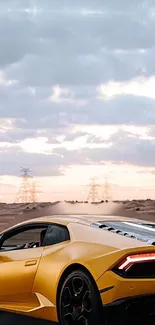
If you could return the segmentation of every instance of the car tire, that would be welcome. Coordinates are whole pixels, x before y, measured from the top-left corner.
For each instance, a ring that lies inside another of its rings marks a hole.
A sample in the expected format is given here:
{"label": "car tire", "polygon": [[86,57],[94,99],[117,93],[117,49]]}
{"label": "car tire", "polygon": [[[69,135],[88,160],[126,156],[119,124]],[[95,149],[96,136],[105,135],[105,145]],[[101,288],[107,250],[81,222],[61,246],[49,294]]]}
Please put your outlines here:
{"label": "car tire", "polygon": [[102,305],[100,295],[94,280],[88,273],[84,271],[78,270],[73,272],[69,274],[63,283],[60,291],[58,303],[58,317],[60,325],[71,325],[75,324],[84,325],[100,325],[104,323],[102,317]]}

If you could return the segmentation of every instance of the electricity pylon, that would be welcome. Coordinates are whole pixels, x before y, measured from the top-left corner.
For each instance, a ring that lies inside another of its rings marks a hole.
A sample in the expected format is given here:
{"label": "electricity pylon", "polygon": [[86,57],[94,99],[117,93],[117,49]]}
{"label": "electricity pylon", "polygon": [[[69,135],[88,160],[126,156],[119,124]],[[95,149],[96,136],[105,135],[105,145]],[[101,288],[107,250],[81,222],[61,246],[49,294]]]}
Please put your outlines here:
{"label": "electricity pylon", "polygon": [[103,200],[107,201],[112,200],[111,193],[110,195],[111,192],[109,184],[107,179],[106,179],[104,184],[103,187]]}
{"label": "electricity pylon", "polygon": [[29,203],[34,202],[35,195],[34,190],[32,186],[32,182],[30,181],[33,177],[30,175],[31,169],[27,168],[25,168],[21,167],[21,176],[22,180],[20,188],[17,194],[15,202],[17,203],[21,202],[22,203]]}
{"label": "electricity pylon", "polygon": [[100,200],[98,192],[98,187],[100,187],[100,185],[95,183],[96,179],[95,177],[93,178],[92,179],[92,183],[88,185],[90,188],[87,199],[87,201],[91,200],[91,202],[101,201]]}
{"label": "electricity pylon", "polygon": [[37,182],[33,181],[31,187],[31,200],[34,204],[37,200],[37,194],[36,183]]}

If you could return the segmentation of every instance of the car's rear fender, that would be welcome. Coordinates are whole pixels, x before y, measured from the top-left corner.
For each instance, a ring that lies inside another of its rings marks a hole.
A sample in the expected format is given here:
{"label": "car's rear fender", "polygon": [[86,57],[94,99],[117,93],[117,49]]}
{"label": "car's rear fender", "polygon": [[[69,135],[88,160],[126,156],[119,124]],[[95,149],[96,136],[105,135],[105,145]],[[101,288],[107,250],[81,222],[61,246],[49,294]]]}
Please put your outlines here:
{"label": "car's rear fender", "polygon": [[[77,242],[73,243],[63,243],[56,245],[52,247],[45,247],[43,252],[38,270],[35,279],[33,288],[33,292],[36,292],[47,298],[55,307],[56,303],[57,290],[60,279],[67,268],[74,265],[78,265],[86,268],[92,276],[97,283],[104,273],[112,268],[112,266],[124,256],[130,253],[137,253],[142,252],[155,251],[155,249],[151,246],[137,249],[137,248],[129,250],[119,250],[108,253],[108,249],[101,246],[103,245],[98,245],[86,243],[80,243]],[[82,245],[86,249],[81,249]]]}
{"label": "car's rear fender", "polygon": [[97,286],[101,295],[102,302],[104,305],[107,304],[126,298],[139,296],[146,295],[153,295],[155,292],[155,278],[147,279],[131,279],[123,278],[111,271],[106,271],[96,282]]}
{"label": "car's rear fender", "polygon": [[150,246],[139,247],[128,249],[123,249],[118,251],[110,252],[109,254],[105,254],[101,256],[98,256],[95,258],[87,260],[87,266],[88,264],[91,270],[92,268],[97,275],[98,273],[98,280],[107,270],[111,270],[114,266],[117,263],[122,260],[127,256],[134,254],[147,253],[155,253],[155,247],[150,245]]}

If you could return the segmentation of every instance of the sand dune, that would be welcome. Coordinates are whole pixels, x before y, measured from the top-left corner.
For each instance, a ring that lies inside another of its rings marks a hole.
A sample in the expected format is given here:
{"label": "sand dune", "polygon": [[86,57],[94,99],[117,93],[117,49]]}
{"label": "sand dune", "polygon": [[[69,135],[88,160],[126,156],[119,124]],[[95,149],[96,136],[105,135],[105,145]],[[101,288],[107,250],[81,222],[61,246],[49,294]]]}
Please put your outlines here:
{"label": "sand dune", "polygon": [[47,215],[62,214],[84,214],[113,215],[131,217],[138,218],[155,222],[155,200],[134,200],[132,201],[128,201],[104,202],[93,204],[89,203],[67,202],[43,202],[31,204],[10,204],[0,203],[0,229],[1,231],[6,228],[17,223],[30,219]]}

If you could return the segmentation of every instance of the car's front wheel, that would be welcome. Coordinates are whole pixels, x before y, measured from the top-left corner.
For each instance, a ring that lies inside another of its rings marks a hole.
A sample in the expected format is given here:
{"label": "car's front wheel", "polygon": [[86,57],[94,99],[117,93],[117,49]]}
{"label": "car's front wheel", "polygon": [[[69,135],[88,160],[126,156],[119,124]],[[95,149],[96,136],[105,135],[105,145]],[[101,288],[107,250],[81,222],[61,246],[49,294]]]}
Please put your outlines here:
{"label": "car's front wheel", "polygon": [[101,316],[101,301],[99,293],[93,279],[84,271],[79,270],[77,271],[73,271],[65,280],[61,288],[59,297],[58,306],[58,312],[59,320],[60,324],[65,325],[97,325],[104,324]]}

